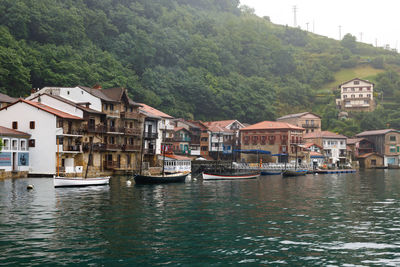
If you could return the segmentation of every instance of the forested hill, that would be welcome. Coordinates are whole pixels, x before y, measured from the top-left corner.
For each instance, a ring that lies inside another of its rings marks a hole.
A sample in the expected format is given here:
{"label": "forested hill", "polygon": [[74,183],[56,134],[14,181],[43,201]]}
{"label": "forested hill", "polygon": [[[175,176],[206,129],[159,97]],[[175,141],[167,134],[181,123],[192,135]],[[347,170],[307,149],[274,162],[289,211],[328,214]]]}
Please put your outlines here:
{"label": "forested hill", "polygon": [[[341,42],[306,32],[296,28],[274,25],[266,18],[257,17],[250,8],[239,7],[239,1],[235,0],[15,0],[1,0],[0,8],[0,91],[13,96],[23,96],[29,94],[31,88],[40,88],[46,86],[68,86],[100,84],[104,87],[127,87],[135,101],[144,102],[174,116],[206,120],[227,119],[235,118],[250,123],[274,118],[285,113],[309,110],[318,112],[332,122],[336,116],[331,108],[335,97],[330,89],[326,90],[326,85],[335,81],[335,74],[342,69],[368,65],[380,69],[392,69],[371,78],[379,83],[392,85],[391,94],[395,95],[397,87],[388,82],[389,77],[399,79],[396,71],[400,63],[400,56],[395,52],[358,43],[353,36],[347,34]],[[325,128],[337,127],[330,124]]]}

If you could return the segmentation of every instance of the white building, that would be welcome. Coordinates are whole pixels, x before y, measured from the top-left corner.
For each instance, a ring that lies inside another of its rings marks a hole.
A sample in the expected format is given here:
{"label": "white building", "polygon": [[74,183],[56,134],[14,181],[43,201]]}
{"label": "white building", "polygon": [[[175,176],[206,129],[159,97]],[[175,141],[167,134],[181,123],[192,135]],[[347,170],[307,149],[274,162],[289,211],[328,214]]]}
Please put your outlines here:
{"label": "white building", "polygon": [[[80,143],[81,135],[75,131],[82,120],[79,116],[78,112],[75,114],[70,114],[48,106],[41,103],[27,100],[19,99],[18,101],[4,108],[0,109],[0,125],[30,134],[29,147],[30,156],[29,165],[29,173],[36,175],[54,175],[56,172],[56,160],[57,152],[68,154],[62,163],[66,169],[68,168],[73,172],[80,172],[83,167],[75,165],[75,157],[82,153]],[[57,147],[57,139],[65,141]]]}
{"label": "white building", "polygon": [[373,111],[375,108],[374,95],[373,97],[374,89],[374,84],[366,80],[358,79],[360,78],[356,78],[339,85],[341,95],[340,99],[336,100],[337,107],[343,110],[348,111]]}
{"label": "white building", "polygon": [[306,142],[313,143],[323,148],[323,153],[328,164],[333,164],[337,165],[346,163],[347,151],[346,143],[347,141],[347,137],[342,135],[327,131],[323,131],[319,132],[314,132],[305,134],[303,138]]}
{"label": "white building", "polygon": [[28,145],[30,135],[26,133],[8,128],[0,126],[0,138],[4,146],[0,150],[0,170],[3,170],[7,172],[29,172],[29,167],[30,161]]}
{"label": "white building", "polygon": [[[164,168],[164,172],[174,173],[179,172],[191,172],[191,159],[187,157],[169,154],[165,155]],[[163,156],[159,156],[159,160],[163,160]]]}

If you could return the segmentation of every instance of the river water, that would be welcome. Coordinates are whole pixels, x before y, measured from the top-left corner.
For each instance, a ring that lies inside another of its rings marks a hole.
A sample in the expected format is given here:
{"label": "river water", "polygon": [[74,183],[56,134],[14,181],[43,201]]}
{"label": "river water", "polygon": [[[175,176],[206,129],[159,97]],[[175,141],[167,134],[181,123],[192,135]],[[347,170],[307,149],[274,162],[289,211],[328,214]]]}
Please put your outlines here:
{"label": "river water", "polygon": [[[255,180],[229,181],[205,181],[193,178],[182,184],[140,186],[127,183],[128,177],[113,177],[110,186],[79,188],[53,188],[51,178],[35,178],[0,181],[0,265],[93,265],[97,266],[172,265],[200,266],[207,265],[231,265],[305,266],[315,265],[322,266],[368,266],[375,265],[395,266],[400,264],[400,170],[376,170],[349,174],[317,175],[283,179],[279,176],[263,176]],[[34,184],[34,190],[26,191],[27,184]]]}

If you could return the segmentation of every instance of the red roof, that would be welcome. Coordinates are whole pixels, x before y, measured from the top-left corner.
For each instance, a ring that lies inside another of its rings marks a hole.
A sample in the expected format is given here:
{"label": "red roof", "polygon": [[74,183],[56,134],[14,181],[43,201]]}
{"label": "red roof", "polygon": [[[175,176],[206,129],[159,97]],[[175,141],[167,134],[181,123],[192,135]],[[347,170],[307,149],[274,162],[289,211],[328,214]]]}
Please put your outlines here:
{"label": "red roof", "polygon": [[204,122],[205,125],[210,126],[218,126],[224,128],[225,128],[236,121],[237,120],[221,120],[223,121],[218,121]]}
{"label": "red roof", "polygon": [[168,118],[172,119],[173,117],[163,112],[145,104],[141,103],[138,104],[142,106],[141,108],[140,106],[140,110],[142,110],[154,116],[156,116],[164,118]]}
{"label": "red roof", "polygon": [[390,132],[397,132],[399,133],[400,131],[393,129],[383,129],[381,130],[377,130],[365,131],[356,135],[358,137],[366,136],[379,135],[384,135]]}
{"label": "red roof", "polygon": [[313,132],[305,134],[303,138],[305,139],[322,138],[347,139],[347,137],[343,135],[338,134],[328,131],[322,131],[320,132]]}
{"label": "red roof", "polygon": [[366,158],[372,155],[376,155],[380,157],[384,157],[383,156],[375,152],[371,152],[369,153],[363,154],[358,156],[358,158]]}
{"label": "red roof", "polygon": [[30,136],[30,134],[23,132],[8,128],[1,126],[0,127],[0,136],[10,136],[21,137],[25,137],[29,138]]}
{"label": "red roof", "polygon": [[305,148],[310,148],[311,146],[315,146],[321,149],[323,149],[323,147],[321,147],[321,146],[314,143],[306,143],[302,146]]}
{"label": "red roof", "polygon": [[1,109],[0,110],[6,109],[18,103],[22,102],[35,107],[52,114],[62,118],[69,119],[82,120],[82,118],[75,116],[65,112],[61,111],[38,102],[31,101],[20,98],[19,100],[13,103],[8,106]]}
{"label": "red roof", "polygon": [[285,122],[267,121],[263,121],[249,126],[244,128],[240,129],[240,131],[245,130],[265,130],[282,129],[295,130],[299,130],[304,131],[305,129],[301,127],[296,126]]}
{"label": "red roof", "polygon": [[324,156],[322,154],[318,152],[310,151],[309,155],[310,153],[310,156]]}

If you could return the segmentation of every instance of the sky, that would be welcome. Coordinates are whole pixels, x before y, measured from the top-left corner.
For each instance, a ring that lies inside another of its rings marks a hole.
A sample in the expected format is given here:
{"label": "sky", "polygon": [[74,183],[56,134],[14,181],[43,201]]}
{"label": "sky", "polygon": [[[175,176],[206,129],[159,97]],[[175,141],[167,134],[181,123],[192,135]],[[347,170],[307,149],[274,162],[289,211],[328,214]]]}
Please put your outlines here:
{"label": "sky", "polygon": [[358,41],[382,47],[388,44],[392,48],[400,49],[400,0],[382,0],[378,1],[368,0],[274,0],[240,0],[241,5],[246,5],[254,9],[256,14],[261,17],[265,16],[269,16],[272,22],[276,24],[294,26],[294,7],[296,7],[296,16],[297,26],[306,31],[308,22],[308,30],[317,34],[330,37],[336,39],[342,38],[345,34],[349,33],[356,37]]}

